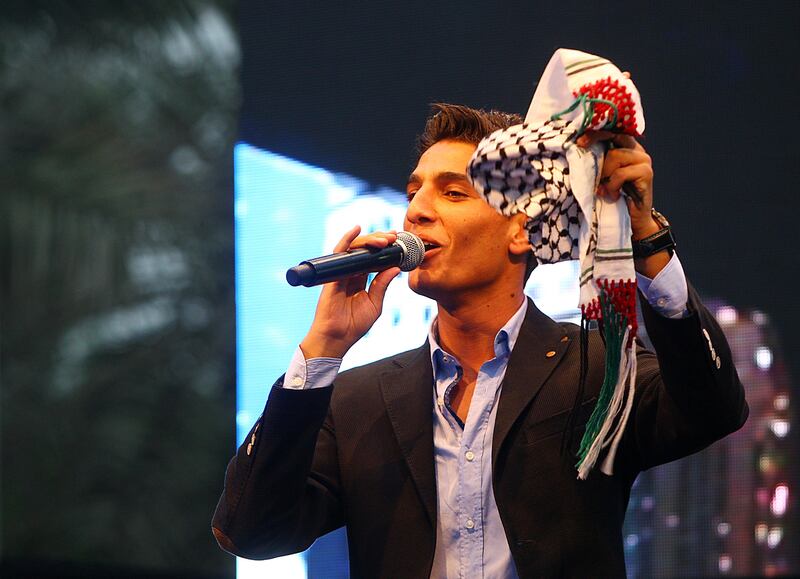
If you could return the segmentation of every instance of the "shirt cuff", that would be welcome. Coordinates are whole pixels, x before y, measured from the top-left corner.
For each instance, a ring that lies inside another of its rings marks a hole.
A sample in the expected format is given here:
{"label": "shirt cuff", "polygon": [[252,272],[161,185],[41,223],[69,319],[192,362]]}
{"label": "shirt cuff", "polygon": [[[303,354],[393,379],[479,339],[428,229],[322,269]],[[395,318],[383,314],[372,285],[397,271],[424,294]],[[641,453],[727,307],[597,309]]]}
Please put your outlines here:
{"label": "shirt cuff", "polygon": [[652,280],[636,272],[638,287],[653,309],[662,316],[673,319],[682,318],[688,316],[688,287],[684,271],[676,253],[673,254],[669,262]]}
{"label": "shirt cuff", "polygon": [[285,375],[283,387],[287,389],[301,390],[326,387],[332,385],[337,375],[342,362],[342,358],[334,358],[322,357],[306,360],[300,347],[298,345]]}

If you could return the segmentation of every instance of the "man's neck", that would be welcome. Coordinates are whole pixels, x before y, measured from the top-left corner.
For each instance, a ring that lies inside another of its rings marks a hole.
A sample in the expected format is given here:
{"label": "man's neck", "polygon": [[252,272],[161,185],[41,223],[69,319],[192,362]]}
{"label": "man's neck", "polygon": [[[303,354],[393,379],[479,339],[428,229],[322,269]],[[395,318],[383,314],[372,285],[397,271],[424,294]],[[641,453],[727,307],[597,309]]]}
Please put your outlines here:
{"label": "man's neck", "polygon": [[515,291],[504,290],[495,295],[472,299],[465,299],[444,303],[438,301],[438,313],[437,324],[439,345],[446,351],[457,357],[464,368],[476,372],[484,362],[494,357],[494,339],[499,331],[517,311],[525,299],[524,292],[520,289]]}

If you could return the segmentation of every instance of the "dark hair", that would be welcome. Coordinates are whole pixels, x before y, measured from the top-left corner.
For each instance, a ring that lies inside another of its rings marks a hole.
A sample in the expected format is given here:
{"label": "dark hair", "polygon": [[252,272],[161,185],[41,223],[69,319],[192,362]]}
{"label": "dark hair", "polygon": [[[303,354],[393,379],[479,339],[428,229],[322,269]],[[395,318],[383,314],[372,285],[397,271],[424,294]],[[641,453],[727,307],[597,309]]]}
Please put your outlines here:
{"label": "dark hair", "polygon": [[[423,131],[417,138],[417,162],[425,151],[439,141],[450,140],[469,143],[477,146],[483,138],[497,130],[504,129],[523,122],[523,118],[519,114],[492,110],[475,109],[462,105],[443,103],[433,103]],[[526,284],[538,261],[531,251],[528,257],[524,279]]]}
{"label": "dark hair", "polygon": [[519,114],[490,110],[474,109],[466,106],[443,103],[432,103],[431,108],[431,113],[427,120],[423,133],[417,138],[417,159],[429,148],[434,144],[443,140],[451,140],[470,143],[477,146],[482,139],[498,129],[504,129],[524,121]]}

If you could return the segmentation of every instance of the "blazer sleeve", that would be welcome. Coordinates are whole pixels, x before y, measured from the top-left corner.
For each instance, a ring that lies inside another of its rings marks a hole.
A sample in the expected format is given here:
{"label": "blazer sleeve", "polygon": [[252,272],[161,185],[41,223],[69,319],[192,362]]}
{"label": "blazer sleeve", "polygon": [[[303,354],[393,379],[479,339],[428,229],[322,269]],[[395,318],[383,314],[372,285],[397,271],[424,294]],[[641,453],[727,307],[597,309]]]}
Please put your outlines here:
{"label": "blazer sleeve", "polygon": [[305,390],[282,389],[282,376],[271,390],[265,410],[227,467],[224,489],[213,517],[212,530],[220,546],[234,555],[252,559],[266,559],[299,552],[308,548],[316,538],[343,525],[339,472],[334,429],[329,407],[333,387]]}
{"label": "blazer sleeve", "polygon": [[633,467],[631,474],[696,452],[738,429],[745,423],[749,411],[742,384],[736,371],[728,342],[714,317],[702,304],[693,287],[688,284],[688,316],[681,319],[669,319],[656,313],[645,299],[641,300],[644,319],[655,353],[640,348],[637,359],[638,365],[635,405],[623,441],[626,467]]}

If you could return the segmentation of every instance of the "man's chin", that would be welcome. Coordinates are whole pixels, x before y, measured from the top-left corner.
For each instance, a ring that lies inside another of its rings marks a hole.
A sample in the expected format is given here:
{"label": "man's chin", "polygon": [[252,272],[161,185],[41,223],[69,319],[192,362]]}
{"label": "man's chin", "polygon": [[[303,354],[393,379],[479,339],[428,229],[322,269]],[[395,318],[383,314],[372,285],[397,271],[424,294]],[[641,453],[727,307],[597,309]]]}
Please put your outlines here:
{"label": "man's chin", "polygon": [[421,271],[417,269],[412,271],[409,273],[408,282],[409,287],[413,292],[428,298],[436,300],[436,296],[440,295],[441,291],[430,272],[426,271]]}

